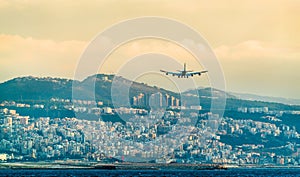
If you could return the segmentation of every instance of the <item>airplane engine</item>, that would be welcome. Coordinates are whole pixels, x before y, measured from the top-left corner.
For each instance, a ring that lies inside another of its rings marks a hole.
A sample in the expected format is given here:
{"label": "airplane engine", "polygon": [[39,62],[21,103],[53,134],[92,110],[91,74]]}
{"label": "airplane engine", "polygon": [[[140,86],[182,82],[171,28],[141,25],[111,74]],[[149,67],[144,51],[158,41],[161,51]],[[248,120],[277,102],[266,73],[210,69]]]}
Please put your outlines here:
{"label": "airplane engine", "polygon": [[186,65],[184,62],[184,66],[183,70],[177,70],[173,72],[174,71],[170,71],[160,70],[160,71],[167,75],[173,76],[175,77],[177,76],[179,78],[186,78],[193,77],[199,75],[199,76],[203,74],[201,73],[205,73],[209,71],[198,71],[188,70],[186,69]]}

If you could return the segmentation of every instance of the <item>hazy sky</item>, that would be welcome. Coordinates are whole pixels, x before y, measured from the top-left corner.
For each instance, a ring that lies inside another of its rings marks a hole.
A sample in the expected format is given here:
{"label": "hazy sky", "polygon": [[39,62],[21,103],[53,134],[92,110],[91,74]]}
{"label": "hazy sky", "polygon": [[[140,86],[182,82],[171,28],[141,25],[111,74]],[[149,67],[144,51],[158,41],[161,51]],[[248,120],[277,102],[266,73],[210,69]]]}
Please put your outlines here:
{"label": "hazy sky", "polygon": [[[223,68],[226,80],[227,90],[273,96],[277,96],[293,98],[300,98],[300,74],[299,70],[300,64],[300,0],[253,0],[203,1],[197,0],[193,1],[171,0],[135,0],[77,1],[67,0],[61,1],[9,0],[0,0],[0,67],[1,71],[0,80],[2,82],[14,77],[31,75],[38,76],[73,77],[77,62],[88,43],[99,33],[110,26],[122,20],[144,16],[158,16],[171,18],[189,25],[205,37],[215,52]],[[111,73],[115,71],[118,66],[117,58],[131,57],[142,52],[161,52],[181,58],[188,56],[183,49],[169,42],[156,40],[150,41],[146,39],[129,43],[119,48],[110,56],[111,60],[107,65],[113,67],[103,67],[101,71]],[[190,64],[191,69],[198,69],[195,65]]]}

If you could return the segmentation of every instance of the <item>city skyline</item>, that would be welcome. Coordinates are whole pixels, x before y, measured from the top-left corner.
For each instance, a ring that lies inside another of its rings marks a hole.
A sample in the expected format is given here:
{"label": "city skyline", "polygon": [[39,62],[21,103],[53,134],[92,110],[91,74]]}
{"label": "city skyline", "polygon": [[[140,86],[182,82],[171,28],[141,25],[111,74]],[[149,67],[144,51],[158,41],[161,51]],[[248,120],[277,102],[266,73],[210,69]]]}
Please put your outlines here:
{"label": "city skyline", "polygon": [[[67,1],[63,3],[57,2],[19,1],[12,2],[3,0],[0,3],[0,18],[2,22],[0,26],[0,62],[1,70],[0,83],[12,78],[26,75],[72,78],[81,54],[92,39],[99,33],[110,26],[123,20],[145,16],[161,16],[177,20],[192,27],[204,36],[216,54],[223,68],[228,91],[251,93],[262,95],[292,98],[300,98],[298,91],[300,87],[297,83],[300,76],[297,70],[300,55],[299,50],[299,30],[300,26],[298,21],[300,14],[298,10],[300,3],[295,1],[246,1],[242,2],[238,1],[222,2],[191,1],[187,3],[178,1],[166,1],[162,2],[156,1],[130,1],[126,2],[92,1],[88,3]],[[154,39],[144,39],[130,42],[119,47],[107,60],[100,71],[106,73],[115,73],[120,66],[119,62],[124,63],[130,58],[138,54],[149,52],[163,53],[178,59],[182,63],[186,62],[192,70],[202,69],[200,65],[196,65],[188,52],[171,42]],[[207,84],[201,81],[206,79],[201,78],[198,85]],[[170,87],[159,83],[155,83],[159,86]]]}
{"label": "city skyline", "polygon": [[[90,115],[83,119],[62,116],[58,117],[43,117],[40,111],[40,117],[25,116],[20,113],[27,109],[33,112],[45,109],[57,111],[74,107],[70,99],[51,98],[46,104],[31,103],[27,104],[13,101],[0,101],[0,130],[2,139],[0,143],[0,162],[26,162],[30,161],[37,162],[48,158],[49,164],[65,158],[70,158],[68,161],[77,159],[84,163],[90,162],[95,163],[110,161],[148,161],[153,160],[157,163],[168,163],[172,162],[196,164],[201,163],[233,165],[237,167],[245,167],[250,166],[263,167],[260,165],[297,167],[300,163],[299,146],[298,142],[300,135],[297,130],[300,126],[289,121],[286,115],[291,116],[290,120],[299,115],[299,111],[293,110],[286,110],[282,107],[267,107],[268,103],[255,107],[237,107],[228,112],[235,112],[234,117],[220,118],[218,114],[202,110],[201,106],[193,106],[187,107],[180,112],[170,109],[161,114],[152,110],[149,113],[146,109],[121,107],[115,108],[104,106],[102,101],[98,102],[99,107],[95,108],[92,101],[84,100],[73,100],[76,105],[75,112]],[[126,123],[119,122],[114,116],[114,122],[104,120],[105,115],[111,117],[117,114],[122,115],[131,115]],[[162,94],[154,94],[154,97],[159,96],[158,100],[154,98],[162,106]],[[195,118],[199,118],[194,128],[191,124]],[[251,114],[252,119],[240,119],[240,116],[246,117]],[[211,134],[206,131],[211,129],[217,131]],[[90,119],[94,114],[98,119]],[[243,139],[244,136],[251,137],[251,139]],[[231,138],[238,139],[232,142]],[[91,168],[96,166],[90,163]],[[142,145],[147,142],[147,146]]]}

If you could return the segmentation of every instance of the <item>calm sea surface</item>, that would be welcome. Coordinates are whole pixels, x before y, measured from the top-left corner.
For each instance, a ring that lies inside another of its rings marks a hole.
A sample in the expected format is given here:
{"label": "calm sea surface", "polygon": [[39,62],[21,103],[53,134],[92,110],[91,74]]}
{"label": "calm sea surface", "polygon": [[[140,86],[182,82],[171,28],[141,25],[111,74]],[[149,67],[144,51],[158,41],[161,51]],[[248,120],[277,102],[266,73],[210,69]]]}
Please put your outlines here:
{"label": "calm sea surface", "polygon": [[239,169],[217,170],[205,170],[197,171],[175,170],[94,170],[68,169],[62,170],[58,169],[54,170],[26,169],[28,170],[13,169],[15,170],[9,169],[0,169],[0,176],[60,176],[72,176],[76,177],[87,176],[106,176],[110,177],[121,176],[128,177],[126,176],[138,177],[161,176],[172,177],[181,176],[185,177],[194,176],[234,176],[238,177],[243,176],[300,176],[300,169],[285,168],[275,169],[269,169]]}

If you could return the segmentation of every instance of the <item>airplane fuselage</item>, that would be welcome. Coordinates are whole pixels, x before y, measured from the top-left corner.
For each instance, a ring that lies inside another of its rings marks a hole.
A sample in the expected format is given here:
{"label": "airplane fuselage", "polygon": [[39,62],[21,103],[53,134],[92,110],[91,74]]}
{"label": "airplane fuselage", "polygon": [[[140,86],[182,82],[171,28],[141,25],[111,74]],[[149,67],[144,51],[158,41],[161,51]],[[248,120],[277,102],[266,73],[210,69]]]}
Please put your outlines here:
{"label": "airplane fuselage", "polygon": [[208,71],[197,71],[199,72],[188,71],[186,68],[186,63],[184,63],[184,65],[183,70],[177,70],[177,72],[172,72],[161,70],[160,71],[165,73],[167,75],[177,76],[179,78],[188,78],[189,76],[193,77],[195,75],[199,75],[199,77],[202,73],[206,73]]}

